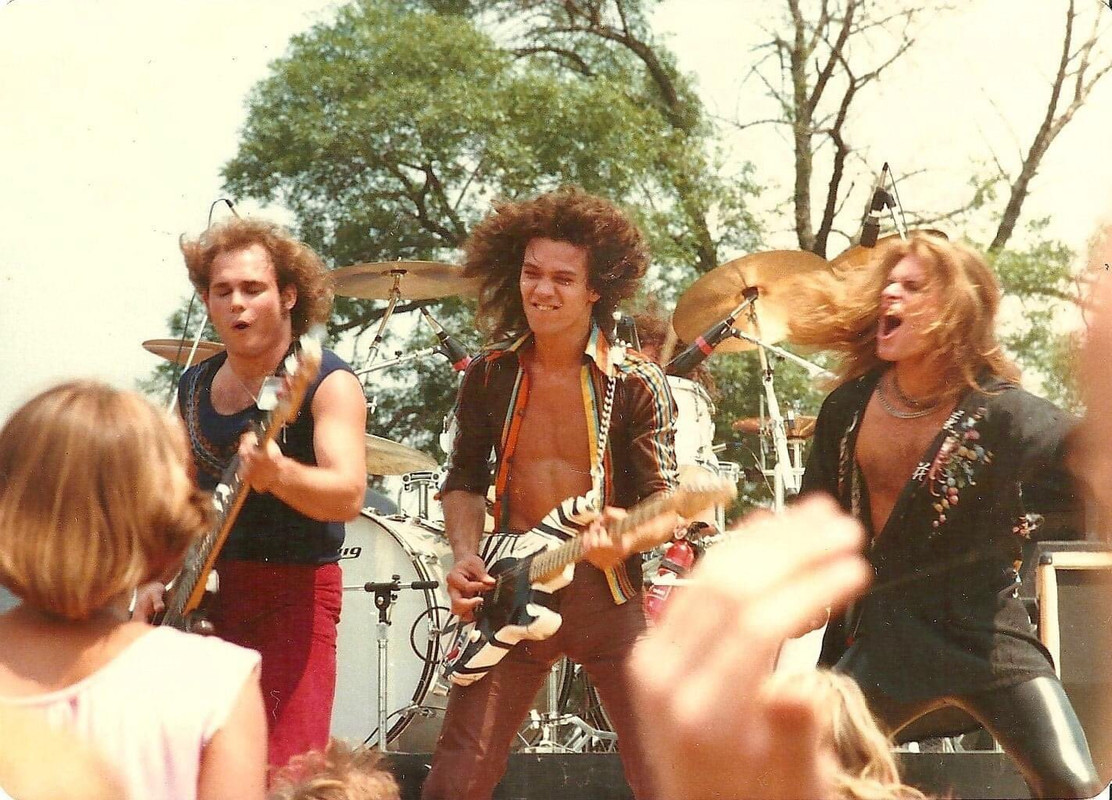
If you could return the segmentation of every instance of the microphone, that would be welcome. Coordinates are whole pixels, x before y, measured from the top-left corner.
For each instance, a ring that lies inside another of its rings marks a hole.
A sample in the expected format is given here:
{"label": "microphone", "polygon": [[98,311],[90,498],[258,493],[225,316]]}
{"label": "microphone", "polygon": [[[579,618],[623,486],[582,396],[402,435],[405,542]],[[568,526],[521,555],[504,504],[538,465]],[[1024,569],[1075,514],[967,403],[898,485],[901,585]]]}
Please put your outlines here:
{"label": "microphone", "polygon": [[871,248],[876,246],[879,234],[881,212],[887,207],[893,205],[893,200],[890,194],[884,189],[889,171],[889,164],[885,162],[872,196],[859,240],[862,247]]}
{"label": "microphone", "polygon": [[[734,310],[731,314],[696,338],[695,342],[670,361],[665,368],[665,372],[670,375],[682,376],[689,372],[705,360],[713,351],[715,346],[733,335],[733,326],[738,312]],[[754,298],[758,292],[757,287],[747,287],[742,294],[748,300]]]}
{"label": "microphone", "polygon": [[222,198],[223,201],[227,206],[231,212],[235,217],[240,218],[240,216],[236,210],[231,200],[226,198]]}
{"label": "microphone", "polygon": [[423,305],[420,309],[423,316],[433,330],[441,346],[441,353],[446,356],[451,363],[453,370],[459,372],[465,370],[472,359],[466,349],[445,330],[428,312]]}

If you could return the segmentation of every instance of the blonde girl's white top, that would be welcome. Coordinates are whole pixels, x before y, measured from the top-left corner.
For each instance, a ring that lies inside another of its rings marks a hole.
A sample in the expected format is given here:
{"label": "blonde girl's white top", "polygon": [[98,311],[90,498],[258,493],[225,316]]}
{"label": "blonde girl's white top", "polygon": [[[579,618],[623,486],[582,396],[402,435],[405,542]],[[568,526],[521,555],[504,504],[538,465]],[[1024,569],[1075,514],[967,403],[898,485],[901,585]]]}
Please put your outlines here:
{"label": "blonde girl's white top", "polygon": [[167,628],[154,628],[138,638],[99,671],[64,689],[27,697],[0,697],[2,703],[42,712],[51,724],[74,731],[103,756],[125,783],[129,800],[196,800],[201,751],[226,721],[244,685],[261,660],[257,652],[211,637],[204,637]]}

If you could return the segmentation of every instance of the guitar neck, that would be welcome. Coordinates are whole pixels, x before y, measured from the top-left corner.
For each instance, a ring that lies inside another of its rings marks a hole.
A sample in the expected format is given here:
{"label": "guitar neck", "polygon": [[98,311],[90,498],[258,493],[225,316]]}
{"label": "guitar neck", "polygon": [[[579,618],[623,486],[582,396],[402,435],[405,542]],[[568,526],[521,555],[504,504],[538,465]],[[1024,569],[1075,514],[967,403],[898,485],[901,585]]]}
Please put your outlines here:
{"label": "guitar neck", "polygon": [[[631,530],[676,507],[678,502],[678,491],[668,494],[651,498],[635,506],[622,518],[612,522],[606,527],[611,534],[621,536]],[[584,553],[582,540],[577,537],[560,546],[537,555],[530,564],[529,573],[530,582],[536,581],[559,571],[568,565],[582,560]]]}
{"label": "guitar neck", "polygon": [[[192,545],[172,586],[166,596],[162,624],[177,627],[183,627],[186,614],[198,606],[204,593],[204,587],[218,554],[229,534],[232,526],[249,493],[239,474],[240,460],[237,454],[225,469],[217,486],[213,492],[212,501],[216,514],[214,524]],[[274,439],[281,426],[275,424],[271,414],[257,428],[260,444],[265,444]]]}

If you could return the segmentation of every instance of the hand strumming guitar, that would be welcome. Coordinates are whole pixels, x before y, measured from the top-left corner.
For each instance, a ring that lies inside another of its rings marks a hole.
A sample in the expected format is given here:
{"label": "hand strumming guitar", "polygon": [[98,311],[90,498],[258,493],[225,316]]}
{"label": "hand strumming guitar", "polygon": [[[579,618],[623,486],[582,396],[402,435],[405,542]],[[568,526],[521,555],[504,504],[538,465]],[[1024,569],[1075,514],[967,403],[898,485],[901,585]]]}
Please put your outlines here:
{"label": "hand strumming guitar", "polygon": [[445,577],[445,581],[451,604],[451,612],[466,621],[472,620],[474,610],[482,601],[480,594],[493,588],[495,584],[494,578],[489,574],[483,561],[476,553],[459,558]]}

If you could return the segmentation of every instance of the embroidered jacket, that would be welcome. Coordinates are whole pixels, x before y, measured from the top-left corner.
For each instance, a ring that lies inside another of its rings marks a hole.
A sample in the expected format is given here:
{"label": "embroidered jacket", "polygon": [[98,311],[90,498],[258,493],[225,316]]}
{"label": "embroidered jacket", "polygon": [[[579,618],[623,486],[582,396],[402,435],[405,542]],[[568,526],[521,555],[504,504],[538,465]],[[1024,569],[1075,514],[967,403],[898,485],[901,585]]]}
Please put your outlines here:
{"label": "embroidered jacket", "polygon": [[859,427],[880,373],[875,372],[837,388],[822,405],[803,482],[803,491],[822,490],[834,495],[844,509],[861,519],[873,538],[867,554],[877,574],[868,596],[827,630],[821,660],[852,673],[868,694],[878,691],[905,701],[991,689],[1054,673],[1048,653],[1035,636],[1034,627],[1017,593],[1021,546],[1028,533],[1020,484],[1045,471],[1063,472],[1064,439],[1076,420],[1047,402],[1003,381],[988,379],[980,391],[969,391],[940,429],[902,490],[882,531],[870,531],[868,488],[855,458]]}

